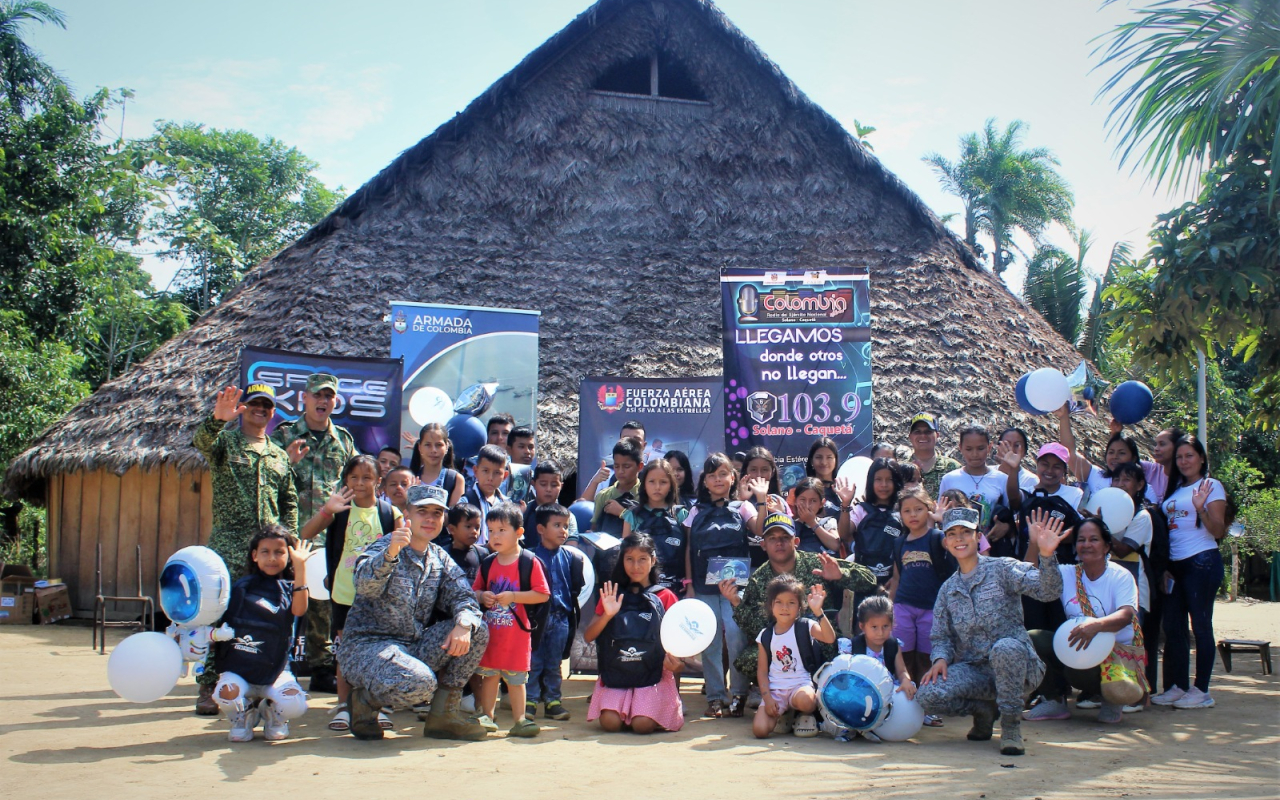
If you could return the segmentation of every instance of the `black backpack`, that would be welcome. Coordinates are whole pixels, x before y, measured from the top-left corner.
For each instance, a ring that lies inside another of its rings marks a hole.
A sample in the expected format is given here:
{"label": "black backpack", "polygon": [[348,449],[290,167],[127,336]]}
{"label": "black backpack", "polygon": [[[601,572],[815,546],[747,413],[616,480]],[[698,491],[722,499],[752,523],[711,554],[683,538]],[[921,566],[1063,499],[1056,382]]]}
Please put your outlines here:
{"label": "black backpack", "polygon": [[[807,618],[799,618],[793,626],[800,662],[812,677],[822,665],[811,636],[810,627],[807,623]],[[770,624],[765,627],[762,633],[761,643],[764,647],[770,664],[773,660],[774,654],[771,644],[775,633],[774,625]]]}
{"label": "black backpack", "polygon": [[[233,672],[252,685],[272,685],[287,664],[293,644],[293,629],[296,621],[292,613],[292,595],[282,589],[280,580],[247,575],[237,581],[232,590],[237,602],[223,615],[222,621],[234,628],[235,638],[229,641],[216,643],[215,665],[218,672]],[[281,624],[287,617],[289,624]],[[281,605],[272,610],[277,602]]]}
{"label": "black backpack", "polygon": [[862,505],[868,513],[858,525],[854,534],[854,554],[856,563],[866,566],[876,575],[878,583],[883,584],[892,577],[892,562],[897,540],[903,537],[905,529],[900,516],[888,506],[881,506],[866,501]]}
{"label": "black backpack", "polygon": [[[324,582],[325,587],[332,592],[332,580],[338,568],[345,545],[345,535],[350,514],[349,510],[336,514],[326,530],[325,557],[327,572]],[[377,505],[379,521],[383,536],[389,533],[395,528],[394,509],[388,501],[379,499]]]}
{"label": "black backpack", "polygon": [[669,509],[652,509],[642,506],[631,510],[635,524],[632,531],[647,534],[653,539],[656,551],[659,573],[659,584],[677,593],[682,590],[682,582],[685,577],[685,553],[688,544],[686,530],[676,520],[676,516],[679,512],[679,506]]}
{"label": "black backpack", "polygon": [[[531,634],[531,649],[537,651],[550,609],[550,600],[530,606],[522,604],[528,618],[528,626],[517,613],[513,615],[519,628]],[[529,550],[521,549],[518,557],[519,591],[532,591],[531,579],[536,556]],[[488,588],[490,568],[498,557],[498,553],[492,553],[481,562],[480,571],[484,587]]]}
{"label": "black backpack", "polygon": [[599,638],[597,648],[598,669],[602,685],[611,688],[629,689],[656,685],[661,681],[665,652],[662,646],[660,632],[665,608],[657,594],[662,587],[650,586],[642,592],[623,591],[620,611],[609,621]]}
{"label": "black backpack", "polygon": [[[1049,495],[1038,489],[1032,493],[1024,492],[1023,502],[1019,514],[1018,551],[1015,558],[1025,558],[1029,542],[1028,526],[1033,512],[1038,509],[1048,512],[1051,517],[1062,519],[1064,530],[1077,528],[1082,520],[1081,515],[1070,503],[1060,497]],[[1074,531],[1058,545],[1056,556],[1060,564],[1076,564],[1075,547],[1075,536]]]}

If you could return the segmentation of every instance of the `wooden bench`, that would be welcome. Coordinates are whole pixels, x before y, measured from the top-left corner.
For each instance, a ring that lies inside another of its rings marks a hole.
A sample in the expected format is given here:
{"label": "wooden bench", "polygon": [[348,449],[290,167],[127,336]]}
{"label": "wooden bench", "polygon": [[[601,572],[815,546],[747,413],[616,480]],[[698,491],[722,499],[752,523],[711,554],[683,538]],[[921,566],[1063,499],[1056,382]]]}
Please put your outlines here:
{"label": "wooden bench", "polygon": [[1247,653],[1258,652],[1262,663],[1263,675],[1272,674],[1271,645],[1269,641],[1253,640],[1223,639],[1218,644],[1218,649],[1226,672],[1231,673],[1231,656],[1233,652],[1238,653],[1242,652]]}

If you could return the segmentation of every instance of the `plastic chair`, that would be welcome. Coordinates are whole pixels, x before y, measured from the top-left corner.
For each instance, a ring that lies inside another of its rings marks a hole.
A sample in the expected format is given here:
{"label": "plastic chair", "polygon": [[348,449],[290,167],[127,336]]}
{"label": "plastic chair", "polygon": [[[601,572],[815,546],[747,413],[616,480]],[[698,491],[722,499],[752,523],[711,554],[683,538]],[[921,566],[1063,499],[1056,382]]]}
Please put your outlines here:
{"label": "plastic chair", "polygon": [[[93,646],[98,648],[100,654],[105,654],[105,636],[107,627],[121,627],[136,628],[141,631],[155,630],[155,603],[152,597],[142,594],[142,564],[141,545],[136,546],[136,562],[138,594],[130,596],[107,596],[103,594],[102,557],[102,545],[100,541],[97,545],[96,567],[97,583],[97,593],[95,599],[93,630]],[[107,620],[107,606],[112,603],[117,604],[138,603],[141,607],[141,612],[137,619],[112,621]]]}

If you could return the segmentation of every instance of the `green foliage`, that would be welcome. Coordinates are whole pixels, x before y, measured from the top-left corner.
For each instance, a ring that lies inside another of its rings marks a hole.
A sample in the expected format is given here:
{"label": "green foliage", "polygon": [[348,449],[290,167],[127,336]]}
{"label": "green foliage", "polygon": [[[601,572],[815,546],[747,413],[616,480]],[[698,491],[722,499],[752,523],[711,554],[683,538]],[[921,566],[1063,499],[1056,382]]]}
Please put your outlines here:
{"label": "green foliage", "polygon": [[1036,242],[1053,221],[1070,227],[1074,198],[1068,184],[1055,169],[1060,163],[1046,148],[1022,149],[1023,122],[1014,119],[1003,131],[997,129],[995,119],[988,119],[982,132],[963,135],[960,139],[961,155],[955,163],[934,152],[923,159],[933,167],[946,191],[961,198],[964,208],[966,243],[978,253],[977,237],[980,232],[991,238],[993,249],[992,267],[997,275],[1003,274],[1013,260],[1012,233],[1020,230]]}
{"label": "green foliage", "polygon": [[1080,231],[1076,236],[1077,252],[1074,257],[1058,248],[1050,246],[1041,247],[1029,261],[1023,289],[1023,297],[1067,342],[1076,342],[1080,336],[1082,324],[1082,308],[1088,285],[1083,262],[1093,241],[1087,231]]}
{"label": "green foliage", "polygon": [[29,22],[46,23],[65,29],[65,18],[62,12],[46,3],[32,0],[4,0],[0,5],[0,97],[7,101],[11,109],[20,114],[32,103],[45,102],[53,92],[65,89],[62,80],[57,75],[21,37],[22,28]]}
{"label": "green foliage", "polygon": [[867,125],[865,126],[855,119],[854,122],[855,136],[858,142],[869,151],[874,152],[874,147],[868,137],[878,129],[876,127]]}
{"label": "green foliage", "polygon": [[1268,489],[1254,492],[1240,510],[1237,520],[1244,525],[1244,533],[1241,537],[1234,539],[1243,555],[1254,554],[1264,555],[1280,551],[1280,489]]}
{"label": "green foliage", "polygon": [[35,578],[48,578],[48,562],[42,562],[38,555],[47,552],[47,527],[45,514],[38,508],[22,504],[18,512],[17,521],[17,535],[11,540],[0,542],[0,562],[8,564],[24,564],[32,567]]}
{"label": "green foliage", "polygon": [[1204,167],[1224,162],[1239,154],[1249,141],[1268,144],[1268,197],[1273,197],[1280,168],[1276,123],[1280,118],[1280,4],[1263,0],[1159,0],[1136,10],[1138,20],[1120,25],[1099,39],[1106,41],[1094,52],[1103,54],[1099,66],[1116,69],[1099,94],[1114,96],[1108,120],[1123,164],[1138,158],[1143,169],[1158,182],[1181,182]]}
{"label": "green foliage", "polygon": [[51,340],[38,340],[22,325],[20,315],[10,311],[0,311],[0,472],[7,468],[9,461],[27,447],[31,440],[89,392],[89,385],[74,377],[82,360],[67,345]]}
{"label": "green foliage", "polygon": [[1115,303],[1106,297],[1106,290],[1115,282],[1120,271],[1132,267],[1131,248],[1126,242],[1117,242],[1112,248],[1107,267],[1102,277],[1095,277],[1092,297],[1079,344],[1080,353],[1097,366],[1104,378],[1115,383],[1112,378],[1129,365],[1129,350],[1121,346],[1106,347],[1107,341],[1113,331],[1113,326],[1108,319]]}
{"label": "green foliage", "polygon": [[155,220],[157,237],[168,241],[169,247],[162,255],[184,262],[177,275],[179,295],[199,313],[208,309],[240,281],[243,270],[270,257],[329,213],[343,197],[341,190],[330,191],[312,174],[317,165],[294,148],[270,137],[263,140],[245,131],[220,131],[192,123],[182,124],[160,123],[154,136],[132,146],[139,159],[148,162],[147,171],[164,190],[166,206]]}

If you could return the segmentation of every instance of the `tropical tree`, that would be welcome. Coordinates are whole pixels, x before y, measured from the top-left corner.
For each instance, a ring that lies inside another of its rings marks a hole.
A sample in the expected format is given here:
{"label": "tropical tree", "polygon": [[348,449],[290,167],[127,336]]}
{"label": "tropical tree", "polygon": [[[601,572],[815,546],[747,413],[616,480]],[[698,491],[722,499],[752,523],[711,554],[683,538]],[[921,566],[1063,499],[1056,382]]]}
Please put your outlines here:
{"label": "tropical tree", "polygon": [[22,38],[22,29],[29,22],[52,24],[65,29],[65,17],[62,12],[46,3],[32,0],[1,0],[0,5],[0,91],[16,113],[22,114],[31,100],[47,97],[50,92],[63,85],[62,80]]}
{"label": "tropical tree", "polygon": [[1085,358],[1097,365],[1102,375],[1110,380],[1116,374],[1115,349],[1106,345],[1114,327],[1108,318],[1114,307],[1114,302],[1106,297],[1107,289],[1116,282],[1121,271],[1132,267],[1132,248],[1127,242],[1118,242],[1113,245],[1106,269],[1101,277],[1095,277],[1090,305],[1078,346],[1081,353]]}
{"label": "tropical tree", "polygon": [[988,119],[982,132],[963,135],[960,139],[961,157],[953,162],[936,153],[923,157],[937,172],[945,190],[961,198],[964,207],[965,241],[976,250],[977,234],[983,233],[990,237],[992,244],[992,269],[1001,276],[1012,262],[1017,248],[1012,239],[1014,233],[1020,231],[1036,242],[1054,221],[1070,228],[1074,198],[1068,184],[1056,170],[1060,162],[1047,148],[1021,148],[1026,124],[1016,119],[999,131],[994,119]]}
{"label": "tropical tree", "polygon": [[855,119],[854,121],[855,137],[859,143],[869,151],[874,152],[874,146],[869,140],[870,134],[876,132],[877,128],[869,125],[864,125]]}
{"label": "tropical tree", "polygon": [[1083,264],[1093,241],[1089,231],[1080,230],[1075,237],[1076,253],[1072,255],[1056,247],[1042,245],[1028,262],[1023,292],[1024,299],[1068,342],[1076,342],[1080,335],[1082,324],[1081,314],[1089,283]]}

